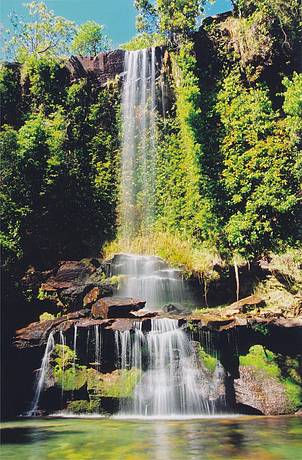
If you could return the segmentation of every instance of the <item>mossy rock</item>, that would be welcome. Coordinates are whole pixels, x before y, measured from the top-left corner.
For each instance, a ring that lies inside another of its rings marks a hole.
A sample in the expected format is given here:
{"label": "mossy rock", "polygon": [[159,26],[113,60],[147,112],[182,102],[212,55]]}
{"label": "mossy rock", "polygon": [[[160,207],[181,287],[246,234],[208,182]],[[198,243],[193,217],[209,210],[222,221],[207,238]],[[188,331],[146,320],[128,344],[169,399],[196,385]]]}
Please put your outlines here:
{"label": "mossy rock", "polygon": [[71,367],[67,369],[63,369],[56,365],[53,372],[57,384],[65,391],[69,391],[78,390],[86,384],[87,380],[87,370],[86,366],[81,366]]}
{"label": "mossy rock", "polygon": [[110,373],[103,374],[96,371],[96,370],[89,368],[91,369],[87,369],[87,391],[106,397],[122,398],[123,397],[130,397],[132,394],[141,374],[139,370],[135,368],[128,370],[116,370]]}
{"label": "mossy rock", "polygon": [[239,358],[240,364],[239,368],[240,374],[240,378],[234,381],[237,403],[252,407],[257,410],[266,415],[273,415],[293,413],[302,406],[302,381],[299,372],[299,366],[300,358],[290,358],[275,354],[260,345],[254,345],[250,349],[248,354]]}
{"label": "mossy rock", "polygon": [[206,352],[203,347],[200,346],[198,350],[198,353],[199,357],[203,364],[209,372],[213,373],[216,367],[218,362],[217,358],[207,353]]}

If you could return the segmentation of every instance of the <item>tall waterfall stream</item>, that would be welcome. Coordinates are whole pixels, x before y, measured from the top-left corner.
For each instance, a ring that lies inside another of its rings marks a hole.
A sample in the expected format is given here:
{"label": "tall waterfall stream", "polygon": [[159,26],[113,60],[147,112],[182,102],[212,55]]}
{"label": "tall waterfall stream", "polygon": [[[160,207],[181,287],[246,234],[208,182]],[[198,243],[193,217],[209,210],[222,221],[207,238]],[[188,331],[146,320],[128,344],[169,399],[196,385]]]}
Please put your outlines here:
{"label": "tall waterfall stream", "polygon": [[[119,415],[128,417],[149,416],[158,417],[191,416],[215,413],[215,405],[211,400],[211,390],[223,381],[223,373],[219,364],[215,372],[215,381],[210,381],[207,373],[188,334],[179,325],[178,320],[166,318],[152,318],[150,331],[142,331],[142,321],[135,321],[132,330],[115,332],[115,349],[110,352],[116,356],[116,367],[122,370],[138,369],[140,377],[131,398],[121,399]],[[154,218],[156,163],[156,127],[158,91],[161,91],[162,85],[156,83],[157,67],[156,52],[154,48],[137,51],[126,52],[125,61],[125,75],[122,98],[123,139],[121,167],[121,185],[120,228],[123,236],[131,237],[137,232],[152,225]],[[129,254],[124,254],[114,259],[111,269],[113,274],[126,276],[118,294],[123,297],[135,297],[146,301],[146,306],[149,310],[158,309],[167,303],[184,304],[190,301],[190,293],[184,284],[180,271],[169,268],[160,257]],[[36,391],[29,415],[34,415],[37,411],[40,396],[44,386],[55,341],[63,346],[68,344],[63,332],[55,337],[50,333],[40,371],[37,375]],[[97,325],[89,331],[87,341],[94,340],[94,359],[97,371],[101,371],[103,350],[102,329]],[[79,330],[75,325],[72,348],[77,353]]]}

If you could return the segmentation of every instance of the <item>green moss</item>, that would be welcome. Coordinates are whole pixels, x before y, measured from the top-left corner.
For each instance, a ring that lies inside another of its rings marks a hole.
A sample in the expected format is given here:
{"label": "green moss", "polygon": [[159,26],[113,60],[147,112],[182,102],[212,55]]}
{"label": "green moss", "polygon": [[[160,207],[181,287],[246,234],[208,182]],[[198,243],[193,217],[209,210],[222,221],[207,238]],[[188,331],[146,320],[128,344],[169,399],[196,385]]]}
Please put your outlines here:
{"label": "green moss", "polygon": [[118,287],[123,277],[122,275],[114,275],[112,276],[106,280],[109,284],[110,286],[114,287]]}
{"label": "green moss", "polygon": [[210,372],[214,372],[215,369],[217,364],[217,358],[214,357],[207,353],[206,352],[203,347],[200,346],[198,352],[199,357],[202,361],[204,365]]}
{"label": "green moss", "polygon": [[129,370],[116,370],[110,373],[102,374],[93,369],[87,369],[87,388],[89,392],[98,394],[107,397],[114,397],[118,398],[131,396],[136,385],[140,377],[140,371],[134,368]]}
{"label": "green moss", "polygon": [[53,353],[52,358],[53,374],[57,384],[65,391],[77,390],[81,388],[86,384],[87,378],[87,370],[86,366],[81,366],[76,363],[76,356],[75,352],[65,345],[56,345]]}
{"label": "green moss", "polygon": [[268,350],[264,349],[264,347],[260,345],[255,345],[250,348],[249,353],[245,356],[240,356],[239,361],[240,361],[240,365],[245,366],[252,366],[261,369],[265,370],[268,374],[274,377],[278,377],[280,372],[278,366],[274,361],[274,354]]}
{"label": "green moss", "polygon": [[51,320],[55,319],[55,316],[53,314],[46,312],[42,313],[39,317],[39,321],[42,322],[49,320]]}
{"label": "green moss", "polygon": [[71,348],[66,345],[63,345],[57,344],[54,349],[53,353],[52,354],[52,360],[54,364],[59,366],[61,368],[67,368],[71,366],[72,366],[76,359],[76,354]]}
{"label": "green moss", "polygon": [[81,388],[86,384],[87,379],[86,366],[81,366],[71,367],[68,369],[61,370],[63,369],[58,366],[54,367],[54,375],[56,382],[64,391],[68,391],[77,390]]}
{"label": "green moss", "polygon": [[[40,287],[37,295],[37,299],[40,301],[49,301],[54,303],[60,308],[64,307],[64,306],[58,296],[57,292],[49,292],[45,291]],[[52,319],[54,318],[49,318]]]}

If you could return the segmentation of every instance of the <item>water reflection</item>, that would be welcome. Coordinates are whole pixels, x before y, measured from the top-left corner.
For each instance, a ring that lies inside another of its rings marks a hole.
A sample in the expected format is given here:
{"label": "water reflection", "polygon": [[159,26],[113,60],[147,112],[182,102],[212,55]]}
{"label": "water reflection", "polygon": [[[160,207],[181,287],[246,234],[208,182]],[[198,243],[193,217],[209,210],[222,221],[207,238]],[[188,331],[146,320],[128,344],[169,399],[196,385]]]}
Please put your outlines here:
{"label": "water reflection", "polygon": [[94,460],[100,459],[113,460],[155,460],[159,459],[170,460],[196,459],[211,460],[228,458],[238,460],[264,459],[277,460],[294,460],[302,458],[302,419],[298,417],[240,417],[236,418],[220,418],[193,420],[151,420],[77,419],[27,420],[3,423],[5,445],[2,446],[2,456],[8,460],[39,460],[43,459]]}

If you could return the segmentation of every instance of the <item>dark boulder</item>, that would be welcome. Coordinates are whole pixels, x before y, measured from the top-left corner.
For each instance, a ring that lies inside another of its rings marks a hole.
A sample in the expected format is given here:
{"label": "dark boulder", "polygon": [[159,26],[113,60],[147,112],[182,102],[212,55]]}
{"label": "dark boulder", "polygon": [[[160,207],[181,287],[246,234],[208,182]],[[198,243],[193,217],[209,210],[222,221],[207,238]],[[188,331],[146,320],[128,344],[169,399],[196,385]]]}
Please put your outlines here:
{"label": "dark boulder", "polygon": [[164,313],[174,314],[176,315],[185,314],[189,314],[189,311],[185,309],[182,305],[178,304],[166,304],[168,305],[164,305],[162,309]]}
{"label": "dark boulder", "polygon": [[102,287],[96,286],[89,289],[83,300],[83,306],[85,307],[90,306],[94,303],[100,298],[105,295],[106,296],[108,296],[108,292],[104,292],[106,291],[101,288]]}
{"label": "dark boulder", "polygon": [[37,346],[43,346],[47,341],[48,337],[51,332],[55,333],[61,330],[65,332],[79,322],[81,319],[89,316],[90,310],[88,309],[84,309],[79,311],[68,314],[61,317],[50,320],[32,323],[27,326],[16,331],[15,343],[15,347],[20,349],[25,348],[29,348]]}

